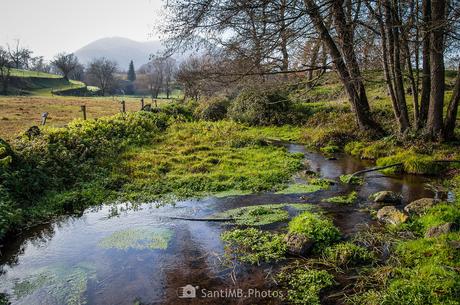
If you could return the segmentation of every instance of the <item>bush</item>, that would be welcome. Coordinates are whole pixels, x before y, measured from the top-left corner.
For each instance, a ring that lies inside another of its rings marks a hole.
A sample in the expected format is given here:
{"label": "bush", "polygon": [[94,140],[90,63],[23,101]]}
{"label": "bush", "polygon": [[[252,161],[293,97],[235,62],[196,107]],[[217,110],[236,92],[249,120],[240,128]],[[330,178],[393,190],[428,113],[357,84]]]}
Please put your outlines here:
{"label": "bush", "polygon": [[307,211],[293,218],[289,223],[289,233],[299,233],[304,235],[315,242],[315,249],[321,249],[330,245],[336,241],[340,238],[340,234],[339,230],[335,227],[332,221],[324,216],[312,213]]}
{"label": "bush", "polygon": [[228,116],[235,121],[252,125],[278,125],[288,123],[289,119],[288,118],[291,107],[291,102],[283,91],[276,89],[251,88],[243,90],[231,104],[228,110]]}
{"label": "bush", "polygon": [[228,107],[230,102],[227,98],[221,97],[212,97],[212,98],[201,100],[198,105],[194,112],[195,116],[199,119],[209,121],[218,121],[224,119],[226,116]]}
{"label": "bush", "polygon": [[[167,126],[168,117],[162,113],[158,114],[146,112],[119,114],[118,115],[87,121],[77,120],[72,122],[65,128],[46,128],[42,133],[29,138],[25,135],[14,143],[14,159],[10,148],[2,140],[0,150],[1,156],[0,160],[7,158],[7,166],[0,166],[0,201],[2,205],[0,209],[0,239],[9,230],[14,227],[19,228],[21,219],[27,219],[32,222],[63,212],[81,212],[84,208],[94,204],[100,204],[112,194],[108,189],[98,181],[102,181],[110,175],[111,169],[121,151],[130,145],[135,144],[141,145],[152,142]],[[92,184],[87,184],[86,181],[96,181]],[[58,191],[58,195],[52,194]]]}

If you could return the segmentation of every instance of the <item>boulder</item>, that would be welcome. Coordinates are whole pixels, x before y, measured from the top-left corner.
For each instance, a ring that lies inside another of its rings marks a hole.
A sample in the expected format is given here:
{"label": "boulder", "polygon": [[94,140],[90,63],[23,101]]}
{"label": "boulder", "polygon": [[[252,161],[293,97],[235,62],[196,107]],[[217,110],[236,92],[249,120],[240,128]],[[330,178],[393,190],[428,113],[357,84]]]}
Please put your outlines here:
{"label": "boulder", "polygon": [[370,199],[378,203],[390,203],[399,204],[401,201],[401,196],[398,194],[392,191],[381,191],[376,193],[375,193],[370,196]]}
{"label": "boulder", "polygon": [[454,223],[445,223],[437,226],[431,227],[426,231],[425,237],[430,238],[435,237],[439,237],[440,235],[452,232],[458,230],[458,225]]}
{"label": "boulder", "polygon": [[408,218],[408,216],[393,206],[386,206],[377,211],[377,219],[382,222],[389,224],[397,225],[405,222]]}
{"label": "boulder", "polygon": [[288,253],[292,254],[293,255],[304,256],[308,255],[313,246],[314,242],[306,236],[302,234],[294,233],[289,233],[285,236],[284,241],[285,241],[287,245]]}
{"label": "boulder", "polygon": [[437,203],[437,200],[436,200],[432,198],[422,198],[412,202],[406,206],[404,207],[404,211],[410,214],[414,214],[419,215],[423,214],[427,209],[433,206]]}

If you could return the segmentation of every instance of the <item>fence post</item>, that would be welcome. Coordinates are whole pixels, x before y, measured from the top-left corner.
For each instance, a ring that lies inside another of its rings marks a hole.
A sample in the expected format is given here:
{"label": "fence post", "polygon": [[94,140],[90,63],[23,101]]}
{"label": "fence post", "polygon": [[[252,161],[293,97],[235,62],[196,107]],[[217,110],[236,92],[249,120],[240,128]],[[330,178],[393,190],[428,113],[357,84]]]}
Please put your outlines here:
{"label": "fence post", "polygon": [[85,120],[87,119],[86,110],[86,105],[81,105],[81,111],[83,114],[83,119]]}
{"label": "fence post", "polygon": [[141,110],[143,110],[144,106],[144,98],[141,98]]}
{"label": "fence post", "polygon": [[126,105],[124,100],[121,101],[122,109],[122,113],[125,113],[126,111]]}
{"label": "fence post", "polygon": [[42,118],[41,123],[42,127],[43,126],[47,123],[46,122],[48,116],[48,112],[43,112],[41,118]]}

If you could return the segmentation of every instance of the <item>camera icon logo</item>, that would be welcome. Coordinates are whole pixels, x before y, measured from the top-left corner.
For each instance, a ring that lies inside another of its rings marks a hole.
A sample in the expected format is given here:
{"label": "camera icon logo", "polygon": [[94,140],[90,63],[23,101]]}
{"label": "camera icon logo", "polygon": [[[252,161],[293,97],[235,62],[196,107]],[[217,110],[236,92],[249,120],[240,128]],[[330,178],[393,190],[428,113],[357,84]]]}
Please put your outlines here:
{"label": "camera icon logo", "polygon": [[198,289],[198,286],[193,286],[189,284],[178,288],[177,293],[179,298],[196,298],[196,289]]}

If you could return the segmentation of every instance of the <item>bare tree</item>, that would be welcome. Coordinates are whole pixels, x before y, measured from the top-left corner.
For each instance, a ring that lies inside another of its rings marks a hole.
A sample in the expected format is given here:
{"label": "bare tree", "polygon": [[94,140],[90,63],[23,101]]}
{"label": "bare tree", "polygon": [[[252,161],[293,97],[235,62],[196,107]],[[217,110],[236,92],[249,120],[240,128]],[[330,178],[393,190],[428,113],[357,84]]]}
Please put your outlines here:
{"label": "bare tree", "polygon": [[20,46],[20,40],[16,40],[16,44],[15,47],[10,47],[12,46],[8,45],[8,52],[12,62],[13,62],[15,68],[17,69],[28,68],[29,62],[32,56],[33,52],[29,49]]}
{"label": "bare tree", "polygon": [[92,61],[89,65],[87,70],[87,74],[90,82],[98,86],[101,90],[101,94],[104,95],[111,89],[112,89],[116,82],[115,75],[117,69],[117,64],[115,61],[111,61],[106,58],[100,58]]}
{"label": "bare tree", "polygon": [[79,65],[78,58],[72,53],[69,54],[65,53],[61,53],[57,55],[56,55],[53,61],[52,60],[52,64],[57,70],[61,72],[64,78],[64,79],[69,80],[69,74],[75,70]]}
{"label": "bare tree", "polygon": [[6,95],[8,92],[9,80],[10,82],[11,68],[12,68],[14,63],[13,63],[7,50],[6,50],[2,47],[0,47],[0,80],[2,84],[2,94]]}

